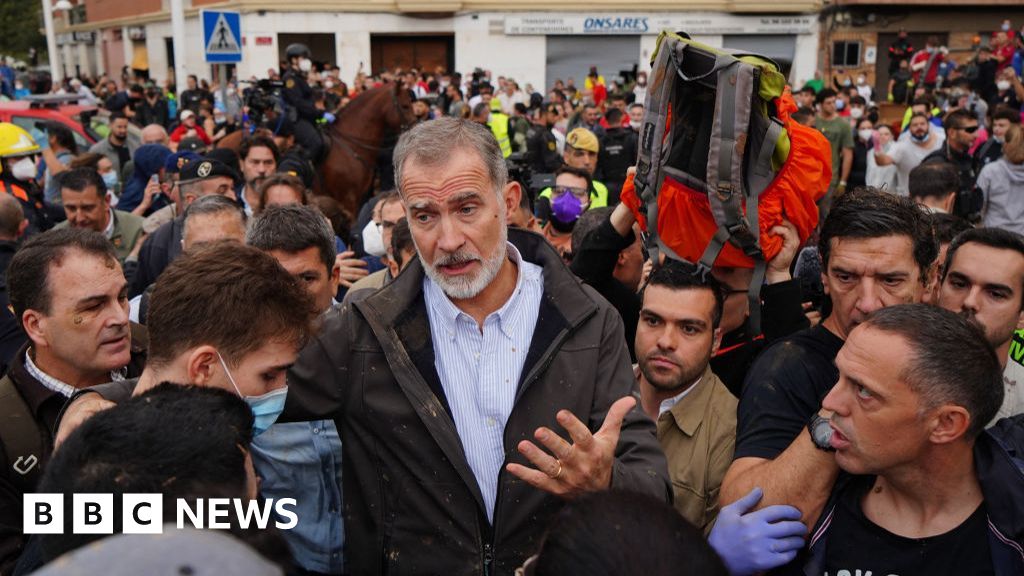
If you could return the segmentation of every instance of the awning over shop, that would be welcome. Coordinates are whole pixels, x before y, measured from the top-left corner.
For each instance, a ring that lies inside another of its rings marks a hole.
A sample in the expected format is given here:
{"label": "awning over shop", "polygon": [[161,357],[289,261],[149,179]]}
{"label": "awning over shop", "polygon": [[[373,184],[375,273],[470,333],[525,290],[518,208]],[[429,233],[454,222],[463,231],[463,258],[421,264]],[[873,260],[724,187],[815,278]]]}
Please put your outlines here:
{"label": "awning over shop", "polygon": [[148,51],[145,42],[133,42],[133,55],[131,67],[132,69],[141,70],[149,70],[148,59]]}

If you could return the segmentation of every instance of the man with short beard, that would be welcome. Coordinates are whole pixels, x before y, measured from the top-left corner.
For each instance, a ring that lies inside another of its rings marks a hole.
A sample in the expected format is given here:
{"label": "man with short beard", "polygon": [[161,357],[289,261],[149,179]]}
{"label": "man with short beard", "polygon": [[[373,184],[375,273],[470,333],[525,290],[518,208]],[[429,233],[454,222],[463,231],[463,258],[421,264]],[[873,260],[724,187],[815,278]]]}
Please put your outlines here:
{"label": "man with short beard", "polygon": [[931,131],[928,116],[924,113],[914,113],[909,124],[910,140],[900,140],[888,153],[882,152],[880,142],[876,142],[875,153],[875,161],[878,166],[896,165],[897,169],[897,182],[896,193],[901,196],[907,196],[909,192],[909,173],[916,167],[932,152],[941,148],[943,140]]}
{"label": "man with short beard", "polygon": [[737,400],[709,367],[710,358],[719,348],[722,334],[719,325],[723,309],[723,291],[712,275],[701,276],[692,264],[668,260],[653,271],[642,292],[642,307],[636,333],[635,348],[638,365],[636,371],[643,409],[657,424],[658,439],[667,457],[675,496],[674,505],[683,517],[708,534],[718,514],[721,482],[731,463],[735,441]]}
{"label": "man with short beard", "polygon": [[129,135],[128,128],[129,123],[128,119],[123,113],[115,111],[110,114],[109,119],[110,132],[108,137],[98,142],[91,147],[88,152],[100,154],[108,158],[114,166],[115,172],[123,176],[124,168],[131,160],[141,143]]}
{"label": "man with short beard", "polygon": [[259,187],[267,178],[275,172],[280,156],[280,152],[271,138],[264,136],[253,136],[243,141],[239,153],[244,182],[241,188],[237,190],[238,199],[243,206],[248,217],[252,217],[260,208],[259,203],[260,198]]}
{"label": "man with short beard", "polygon": [[1015,330],[1024,320],[1024,237],[1014,232],[996,228],[967,229],[956,237],[948,248],[938,295],[938,306],[959,313],[983,330],[988,341],[993,347],[1004,369],[1004,398],[1000,409],[993,421],[1024,412],[1024,368],[1020,364],[1021,354],[1018,348],[1011,357],[1010,352]]}
{"label": "man with short beard", "polygon": [[325,320],[321,332],[306,348],[289,374],[290,391],[284,416],[299,419],[334,418],[342,440],[346,527],[346,569],[355,575],[402,571],[423,574],[510,574],[537,550],[538,536],[567,499],[592,491],[624,488],[668,501],[671,491],[664,457],[656,442],[653,423],[635,406],[635,383],[618,313],[592,289],[579,283],[541,236],[507,228],[508,214],[518,208],[522,189],[509,180],[500,148],[489,129],[471,121],[443,118],[419,124],[403,134],[395,151],[395,175],[419,258],[380,291],[363,290]]}

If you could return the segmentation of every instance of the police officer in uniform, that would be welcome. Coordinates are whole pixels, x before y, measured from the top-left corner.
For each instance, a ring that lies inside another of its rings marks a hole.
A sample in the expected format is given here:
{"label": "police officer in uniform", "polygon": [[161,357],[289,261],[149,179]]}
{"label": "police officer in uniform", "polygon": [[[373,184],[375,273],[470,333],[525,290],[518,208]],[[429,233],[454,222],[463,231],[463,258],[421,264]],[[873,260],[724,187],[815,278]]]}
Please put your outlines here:
{"label": "police officer in uniform", "polygon": [[297,141],[307,152],[311,160],[315,162],[321,155],[323,147],[321,137],[314,124],[322,118],[328,123],[333,122],[335,118],[333,114],[315,108],[312,90],[305,78],[306,74],[312,69],[311,53],[305,44],[291,44],[285,49],[289,67],[282,77],[284,84],[282,95],[289,108],[288,114],[294,125],[295,137]]}
{"label": "police officer in uniform", "polygon": [[534,125],[528,134],[527,147],[527,153],[532,171],[536,174],[553,174],[561,165],[562,159],[558,149],[558,142],[552,130],[561,117],[558,105],[553,103],[546,103],[543,108],[542,124]]}

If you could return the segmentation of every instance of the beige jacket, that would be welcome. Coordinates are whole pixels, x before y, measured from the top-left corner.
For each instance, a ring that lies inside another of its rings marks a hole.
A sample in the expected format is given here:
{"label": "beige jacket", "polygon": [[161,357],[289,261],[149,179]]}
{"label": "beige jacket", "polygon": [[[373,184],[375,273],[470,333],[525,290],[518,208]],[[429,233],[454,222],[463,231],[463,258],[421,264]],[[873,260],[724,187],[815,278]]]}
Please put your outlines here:
{"label": "beige jacket", "polygon": [[735,442],[737,400],[709,367],[691,392],[657,419],[657,436],[668,460],[670,478],[673,485],[675,508],[688,520],[708,534],[717,516],[719,508],[719,493],[722,480],[733,458]]}

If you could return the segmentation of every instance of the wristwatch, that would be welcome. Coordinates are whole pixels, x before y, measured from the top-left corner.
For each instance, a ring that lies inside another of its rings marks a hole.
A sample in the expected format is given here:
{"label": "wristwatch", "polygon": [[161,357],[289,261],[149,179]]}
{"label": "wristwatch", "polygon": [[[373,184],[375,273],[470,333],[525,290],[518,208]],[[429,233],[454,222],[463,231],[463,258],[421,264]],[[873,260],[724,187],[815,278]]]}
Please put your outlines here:
{"label": "wristwatch", "polygon": [[834,453],[835,449],[830,442],[833,432],[828,419],[821,416],[815,412],[807,425],[807,428],[813,443],[820,450]]}

